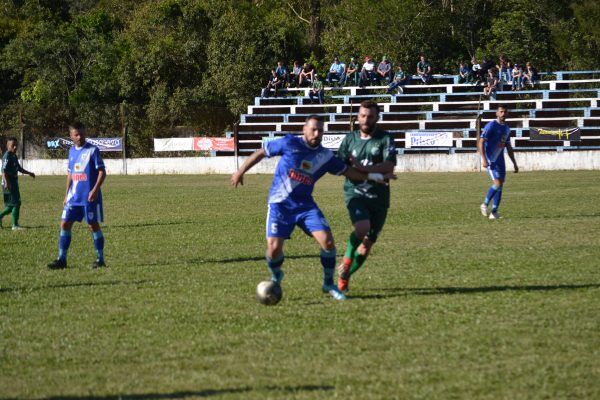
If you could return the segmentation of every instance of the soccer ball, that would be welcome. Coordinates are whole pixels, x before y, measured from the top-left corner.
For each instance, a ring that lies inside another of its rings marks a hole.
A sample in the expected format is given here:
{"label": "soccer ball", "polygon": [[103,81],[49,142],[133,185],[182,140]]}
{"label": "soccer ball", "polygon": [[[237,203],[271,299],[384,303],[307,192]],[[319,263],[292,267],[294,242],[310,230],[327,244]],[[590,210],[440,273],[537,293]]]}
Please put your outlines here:
{"label": "soccer ball", "polygon": [[283,294],[281,287],[278,283],[269,280],[260,282],[257,286],[256,293],[256,297],[258,301],[262,304],[267,305],[274,305],[278,303],[281,299]]}

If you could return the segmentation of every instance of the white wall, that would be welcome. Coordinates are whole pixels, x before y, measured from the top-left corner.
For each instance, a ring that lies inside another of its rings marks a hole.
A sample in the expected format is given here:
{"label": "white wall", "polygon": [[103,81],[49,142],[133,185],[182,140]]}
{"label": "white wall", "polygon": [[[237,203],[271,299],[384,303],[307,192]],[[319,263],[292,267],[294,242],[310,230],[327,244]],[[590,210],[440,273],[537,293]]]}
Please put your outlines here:
{"label": "white wall", "polygon": [[[230,174],[236,170],[236,161],[234,157],[188,157],[184,158],[151,158],[127,159],[127,174],[135,175],[170,174]],[[545,152],[520,152],[514,153],[521,171],[550,170],[600,170],[600,151],[566,151],[562,152],[549,151]],[[397,172],[475,172],[480,170],[480,163],[478,155],[474,153],[458,153],[456,154],[406,154],[398,156]],[[23,167],[40,175],[66,175],[67,160],[47,160],[22,160]],[[264,159],[249,172],[252,173],[273,173],[277,159]],[[105,160],[108,174],[124,174],[123,160]],[[239,166],[243,163],[246,157],[239,157]],[[510,171],[511,163],[507,158],[507,166]]]}

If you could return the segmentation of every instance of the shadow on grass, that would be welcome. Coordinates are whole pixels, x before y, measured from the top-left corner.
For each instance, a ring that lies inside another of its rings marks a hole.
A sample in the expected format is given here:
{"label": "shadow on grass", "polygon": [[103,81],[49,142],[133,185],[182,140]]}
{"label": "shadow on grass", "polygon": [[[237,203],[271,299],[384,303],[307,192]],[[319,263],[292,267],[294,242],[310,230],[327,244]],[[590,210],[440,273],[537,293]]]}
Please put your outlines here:
{"label": "shadow on grass", "polygon": [[112,228],[134,228],[147,227],[164,226],[187,225],[194,224],[198,224],[198,221],[175,221],[165,222],[157,221],[155,222],[144,222],[125,224],[110,224],[105,226]]}
{"label": "shadow on grass", "polygon": [[[301,385],[299,386],[269,386],[261,388],[250,388],[208,389],[197,391],[184,391],[168,393],[127,394],[99,396],[91,395],[83,396],[79,395],[67,396],[54,396],[43,398],[46,400],[74,400],[78,399],[83,400],[138,400],[161,399],[173,399],[202,398],[229,394],[233,394],[249,392],[256,390],[263,390],[290,393],[299,392],[329,391],[334,389],[334,386],[324,385]],[[21,398],[2,398],[1,400],[17,400]]]}
{"label": "shadow on grass", "polygon": [[[265,255],[249,257],[241,257],[221,259],[193,259],[189,261],[192,263],[220,263],[224,264],[233,263],[253,261],[265,261]],[[289,260],[292,259],[300,259],[313,258],[318,259],[319,255],[318,251],[312,254],[294,255],[285,255],[285,259]]]}
{"label": "shadow on grass", "polygon": [[45,286],[25,287],[17,287],[13,288],[9,287],[0,287],[0,294],[4,293],[21,292],[30,292],[42,290],[55,289],[85,287],[107,286],[130,285],[134,285],[153,282],[149,280],[138,280],[136,281],[115,281],[93,282],[63,283],[65,284],[54,284]]}
{"label": "shadow on grass", "polygon": [[385,293],[368,294],[351,296],[354,299],[380,299],[409,296],[415,295],[417,296],[421,295],[466,294],[495,292],[512,291],[532,292],[539,291],[570,290],[574,290],[594,288],[600,288],[600,284],[595,283],[591,284],[569,285],[534,285],[512,286],[495,286],[473,287],[449,287],[427,288],[390,288],[372,289],[372,291]]}

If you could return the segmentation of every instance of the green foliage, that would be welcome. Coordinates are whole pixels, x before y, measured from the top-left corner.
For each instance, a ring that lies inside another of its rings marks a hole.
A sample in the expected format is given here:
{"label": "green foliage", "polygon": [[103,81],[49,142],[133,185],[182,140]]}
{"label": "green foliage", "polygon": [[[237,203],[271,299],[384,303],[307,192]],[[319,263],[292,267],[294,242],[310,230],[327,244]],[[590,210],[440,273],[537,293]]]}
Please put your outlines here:
{"label": "green foliage", "polygon": [[[426,53],[437,73],[454,73],[460,60],[468,60],[472,55],[497,57],[501,52],[516,62],[530,61],[543,70],[599,68],[600,60],[600,3],[592,0],[541,0],[537,1],[447,0],[416,1],[406,0],[313,0],[309,1],[245,0],[88,0],[78,1],[0,0],[0,130],[14,128],[18,110],[22,108],[27,125],[40,131],[63,126],[75,116],[105,132],[120,128],[120,114],[113,112],[123,102],[137,107],[127,122],[132,136],[139,135],[142,144],[155,133],[167,132],[173,127],[183,125],[202,131],[203,125],[216,123],[205,111],[213,107],[222,118],[216,133],[231,125],[237,114],[244,112],[265,82],[269,70],[280,59],[290,67],[294,60],[312,62],[322,74],[337,54],[347,63],[352,55],[361,61],[367,54],[377,59],[384,55],[414,72],[419,53]],[[320,38],[310,35],[320,29]]]}

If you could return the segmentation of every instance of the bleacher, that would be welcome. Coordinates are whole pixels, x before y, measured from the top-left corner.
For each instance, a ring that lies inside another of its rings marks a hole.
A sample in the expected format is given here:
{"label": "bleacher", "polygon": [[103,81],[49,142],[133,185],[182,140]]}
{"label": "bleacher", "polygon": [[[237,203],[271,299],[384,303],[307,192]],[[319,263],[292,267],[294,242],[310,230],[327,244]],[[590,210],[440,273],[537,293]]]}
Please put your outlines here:
{"label": "bleacher", "polygon": [[[511,128],[515,150],[554,150],[558,151],[577,150],[600,150],[600,71],[561,71],[550,73],[542,73],[543,79],[535,88],[512,92],[510,85],[505,84],[490,98],[482,97],[483,87],[470,84],[459,84],[456,75],[435,75],[431,84],[423,86],[415,76],[401,94],[386,94],[387,86],[351,87],[325,87],[326,104],[310,104],[307,88],[289,88],[278,91],[278,97],[255,98],[254,104],[249,106],[246,114],[242,114],[237,128],[238,154],[244,155],[258,149],[263,141],[282,136],[289,133],[300,134],[306,116],[313,114],[321,115],[325,121],[325,134],[344,134],[350,130],[351,117],[355,118],[361,101],[368,99],[378,101],[381,111],[378,126],[392,133],[400,153],[431,152],[467,152],[476,150],[476,117],[482,114],[482,126],[495,118],[495,110],[499,104],[507,104],[509,109],[508,123]],[[411,131],[432,132],[453,131],[453,146],[449,148],[406,148],[406,133]],[[566,129],[580,127],[580,141],[530,141],[530,128]]]}

